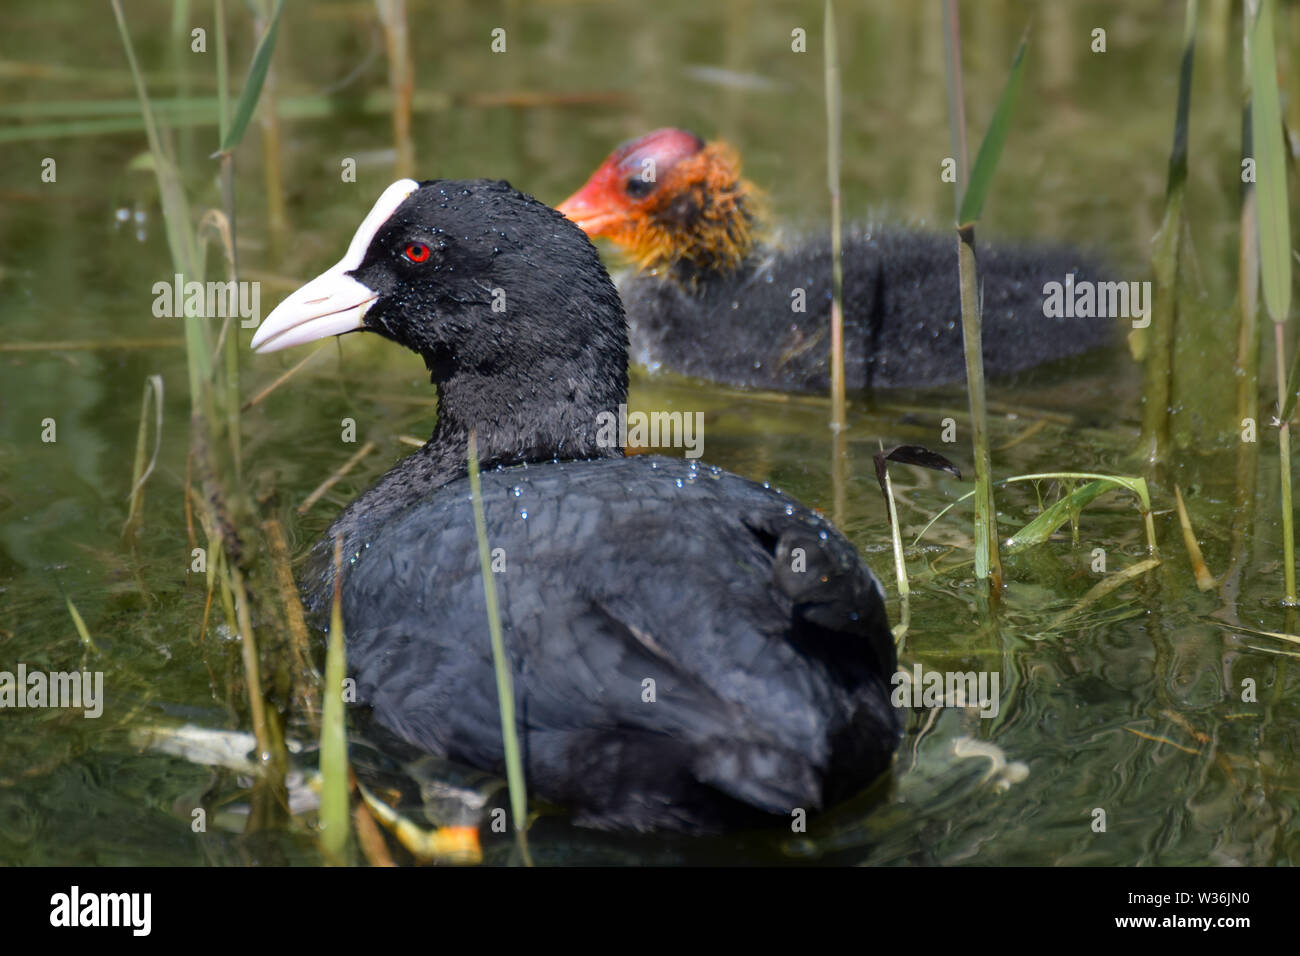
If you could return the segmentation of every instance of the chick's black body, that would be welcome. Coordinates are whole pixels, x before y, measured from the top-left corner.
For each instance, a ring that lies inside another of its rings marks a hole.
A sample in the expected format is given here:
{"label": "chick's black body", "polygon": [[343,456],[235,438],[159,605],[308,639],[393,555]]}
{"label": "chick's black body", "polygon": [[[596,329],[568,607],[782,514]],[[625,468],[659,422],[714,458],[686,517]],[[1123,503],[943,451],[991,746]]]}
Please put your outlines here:
{"label": "chick's black body", "polygon": [[655,457],[626,458],[597,439],[603,416],[626,400],[626,328],[618,297],[587,237],[559,214],[499,182],[421,183],[374,231],[357,266],[345,274],[378,296],[364,314],[364,326],[422,353],[439,389],[439,419],[431,441],[352,502],[317,546],[306,587],[311,605],[322,610],[332,589],[331,554],[336,533],[344,539],[342,602],[349,665],[362,701],[386,731],[431,754],[492,772],[504,771],[500,717],[466,463],[467,436],[473,428],[479,451],[488,544],[494,551],[505,647],[513,674],[518,726],[529,793],[569,809],[579,823],[597,827],[707,831],[819,808],[864,787],[887,766],[900,732],[886,689],[896,663],[879,585],[851,546],[827,521],[778,492],[708,466]]}
{"label": "chick's black body", "polygon": [[[831,264],[829,239],[793,243],[787,250],[758,246],[738,268],[729,272],[692,273],[670,268],[627,278],[621,285],[631,327],[631,356],[640,364],[730,384],[779,390],[822,391],[829,387]],[[964,381],[965,371],[955,237],[903,230],[847,231],[843,242],[845,371],[847,388],[922,387]],[[1076,280],[1097,280],[1098,265],[1081,253],[1062,246],[980,246],[978,262],[983,293],[983,346],[986,374],[996,379],[1104,346],[1116,338],[1116,322],[1105,318],[1045,317],[1043,284],[1074,274]],[[792,309],[795,289],[803,291],[805,312]]]}

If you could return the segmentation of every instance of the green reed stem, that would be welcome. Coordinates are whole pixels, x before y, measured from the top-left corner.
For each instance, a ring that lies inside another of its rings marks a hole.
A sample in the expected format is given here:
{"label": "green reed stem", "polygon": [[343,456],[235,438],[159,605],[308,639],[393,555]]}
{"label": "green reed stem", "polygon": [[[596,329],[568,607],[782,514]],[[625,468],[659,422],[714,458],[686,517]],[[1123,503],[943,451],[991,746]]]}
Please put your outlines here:
{"label": "green reed stem", "polygon": [[[969,181],[962,190],[963,178],[958,179],[958,264],[964,352],[972,430],[972,451],[975,475],[975,569],[978,580],[990,580],[995,590],[1001,586],[1003,575],[1000,558],[987,417],[987,403],[982,348],[982,313],[974,233],[1011,124],[1023,72],[1027,42],[1027,32],[1017,47],[1009,75],[977,153]],[[964,106],[955,100],[963,88],[958,15],[954,0],[946,0],[944,11],[947,88],[949,95],[950,135],[955,156],[966,157],[964,124],[953,117],[964,117]]]}
{"label": "green reed stem", "polygon": [[506,774],[518,847],[525,861],[529,861],[525,834],[527,823],[527,799],[524,773],[518,736],[512,673],[504,645],[496,586],[487,534],[477,453],[476,433],[470,431],[467,457],[475,524],[496,679],[506,765]]}
{"label": "green reed stem", "polygon": [[1246,29],[1252,32],[1250,61],[1253,108],[1253,143],[1256,162],[1258,250],[1263,298],[1274,327],[1279,425],[1279,454],[1284,557],[1284,604],[1297,606],[1290,448],[1290,419],[1295,407],[1300,369],[1300,349],[1291,375],[1287,376],[1284,343],[1291,298],[1291,247],[1286,175],[1286,161],[1274,40],[1274,0],[1259,0],[1257,18],[1246,17]]}
{"label": "green reed stem", "polygon": [[349,824],[348,769],[344,698],[344,682],[346,674],[346,644],[341,607],[342,555],[342,535],[335,538],[333,557],[334,583],[326,658],[322,705],[319,760],[322,788],[319,815],[319,841],[326,862],[331,865],[340,865],[347,861],[350,830]]}
{"label": "green reed stem", "polygon": [[1170,410],[1174,369],[1173,352],[1178,311],[1177,304],[1180,259],[1179,254],[1183,228],[1183,207],[1188,168],[1188,135],[1198,9],[1197,0],[1187,0],[1173,141],[1169,160],[1164,216],[1156,237],[1152,263],[1155,282],[1155,292],[1150,329],[1151,337],[1144,368],[1142,429],[1140,443],[1141,455],[1150,464],[1162,462],[1168,454],[1170,438]]}
{"label": "green reed stem", "polygon": [[834,431],[842,431],[846,423],[846,395],[843,334],[843,282],[841,205],[842,93],[833,4],[831,0],[825,0],[824,9],[825,57],[825,89],[827,120],[827,154],[828,184],[831,212],[832,291],[831,334],[831,397],[832,405],[831,426]]}
{"label": "green reed stem", "polygon": [[395,175],[398,179],[415,175],[415,159],[412,135],[412,102],[414,91],[413,61],[411,57],[405,0],[376,0],[376,5],[385,36],[389,67],[389,85],[392,95],[392,120],[395,150]]}

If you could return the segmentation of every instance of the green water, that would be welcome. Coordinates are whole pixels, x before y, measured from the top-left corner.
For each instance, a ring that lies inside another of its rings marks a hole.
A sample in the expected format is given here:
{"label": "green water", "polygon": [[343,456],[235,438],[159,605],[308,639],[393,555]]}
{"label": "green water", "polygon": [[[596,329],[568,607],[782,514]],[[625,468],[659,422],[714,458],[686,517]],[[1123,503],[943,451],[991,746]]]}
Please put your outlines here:
{"label": "green water", "polygon": [[[914,589],[903,666],[998,673],[1003,693],[996,718],[954,708],[911,711],[892,779],[868,798],[814,823],[807,835],[754,837],[689,846],[541,828],[536,849],[542,859],[780,858],[880,864],[1268,864],[1300,862],[1296,645],[1246,630],[1294,631],[1283,610],[1276,429],[1260,427],[1257,479],[1240,501],[1233,375],[1241,36],[1228,3],[1204,3],[1192,112],[1189,239],[1175,381],[1177,457],[1151,480],[1163,565],[1080,609],[1100,547],[1110,575],[1147,557],[1135,502],[1114,492],[1087,508],[1078,531],[1006,559],[1008,586],[993,623],[972,579],[970,510],[957,505],[908,554]],[[107,701],[98,720],[70,711],[0,709],[0,863],[316,863],[310,817],[245,835],[248,779],[136,748],[131,730],[158,724],[250,730],[237,641],[216,601],[204,631],[206,581],[191,573],[184,495],[190,402],[182,348],[153,347],[0,351],[0,670],[103,670]],[[465,3],[410,3],[416,90],[450,99],[416,114],[413,143],[421,177],[499,176],[551,203],[568,195],[617,141],[665,124],[736,144],[780,223],[816,228],[826,221],[821,3]],[[1150,240],[1161,219],[1183,9],[1177,4],[983,2],[963,6],[967,115],[973,138],[988,120],[1025,21],[1035,19],[1022,100],[981,227],[982,236],[1065,238],[1104,251],[1129,280],[1149,279]],[[153,284],[172,275],[153,176],[131,163],[146,147],[141,131],[5,139],[0,208],[0,305],[4,343],[179,338],[179,322],[152,316]],[[275,55],[278,95],[330,106],[331,113],[282,125],[288,230],[278,238],[267,228],[261,132],[255,123],[237,158],[239,257],[247,278],[261,278],[264,314],[292,285],[338,259],[360,218],[392,176],[390,118],[356,104],[387,84],[383,46],[369,3],[291,4]],[[406,451],[397,436],[429,434],[433,396],[420,360],[386,343],[352,335],[242,416],[244,481],[301,555],[342,506]],[[840,3],[845,217],[948,227],[953,198],[938,169],[949,148],[937,3]],[[1141,372],[1122,348],[991,389],[995,475],[1072,470],[1136,474]],[[831,514],[836,506],[825,401],[748,394],[644,374],[633,378],[633,406],[705,411],[705,460],[774,485]],[[54,2],[8,7],[0,17],[0,133],[60,120],[59,103],[134,97],[108,5]],[[887,525],[870,458],[878,444],[922,443],[945,451],[970,475],[963,390],[854,398],[841,525],[886,585],[899,618]],[[127,15],[154,97],[176,96],[178,68],[193,96],[213,94],[214,56],[173,51],[167,3],[131,3]],[[143,387],[151,374],[165,380],[161,445],[136,538],[122,542]],[[908,543],[971,482],[899,466],[892,471]],[[211,124],[176,135],[195,210],[218,205]],[[379,447],[302,518],[295,508],[357,449],[338,440],[343,417]],[[1173,511],[1173,482],[1181,486],[1217,590],[1198,592]],[[1293,103],[1300,100],[1300,5],[1284,4],[1278,51]],[[281,628],[266,560],[249,570],[259,639],[270,646]],[[257,358],[243,348],[240,387],[250,398],[302,357],[294,352]],[[999,494],[1004,539],[1038,512],[1036,488],[1020,483]],[[241,3],[232,8],[232,73],[242,75],[254,37]],[[82,646],[64,598],[84,616],[96,649]],[[790,53],[792,28],[808,30],[810,54]],[[1093,27],[1108,29],[1108,53],[1088,51]],[[995,772],[987,744],[1025,772]],[[357,183],[340,182],[341,158],[358,159]],[[191,808],[209,808],[207,833],[192,832]],[[490,30],[507,29],[507,53],[490,53]],[[958,443],[941,442],[946,417],[958,422]],[[39,177],[46,156],[57,160],[57,182]],[[195,4],[195,24],[212,28],[207,4]],[[57,442],[42,442],[44,419],[55,419]],[[1243,700],[1243,680],[1255,681],[1257,702]]]}

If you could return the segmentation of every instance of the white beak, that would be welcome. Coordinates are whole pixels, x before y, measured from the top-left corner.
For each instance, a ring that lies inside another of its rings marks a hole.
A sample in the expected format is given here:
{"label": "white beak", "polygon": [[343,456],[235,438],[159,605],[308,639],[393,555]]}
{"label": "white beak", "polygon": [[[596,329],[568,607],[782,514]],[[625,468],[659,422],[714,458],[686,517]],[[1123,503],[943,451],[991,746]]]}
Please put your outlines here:
{"label": "white beak", "polygon": [[396,181],[386,189],[359,227],[344,257],[336,264],[294,292],[279,304],[260,325],[250,343],[254,351],[264,353],[302,344],[329,336],[362,329],[364,316],[379,295],[347,274],[361,265],[366,251],[377,232],[419,184],[410,178]]}

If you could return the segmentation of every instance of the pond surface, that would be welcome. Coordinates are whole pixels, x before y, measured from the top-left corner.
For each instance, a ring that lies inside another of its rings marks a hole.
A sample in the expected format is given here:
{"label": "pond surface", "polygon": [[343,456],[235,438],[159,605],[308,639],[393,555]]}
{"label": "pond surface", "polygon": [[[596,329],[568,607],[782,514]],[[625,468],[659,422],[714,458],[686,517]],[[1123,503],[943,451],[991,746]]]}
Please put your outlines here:
{"label": "pond surface", "polygon": [[[1148,558],[1141,515],[1133,497],[1110,491],[1049,542],[1006,557],[1007,588],[994,615],[973,580],[970,508],[964,501],[923,529],[972,487],[963,389],[852,397],[843,506],[837,510],[824,398],[746,393],[660,375],[634,375],[632,407],[705,412],[704,460],[774,485],[835,517],[889,590],[891,620],[900,618],[887,523],[871,457],[880,445],[925,444],[951,455],[967,478],[892,467],[913,590],[901,666],[997,674],[1001,691],[996,717],[957,707],[911,710],[892,779],[796,836],[763,835],[693,844],[596,836],[543,822],[533,852],[542,861],[780,860],[878,864],[1271,864],[1300,862],[1300,699],[1293,643],[1258,632],[1295,632],[1283,609],[1277,430],[1261,424],[1258,444],[1243,447],[1233,399],[1241,62],[1237,5],[1204,3],[1192,111],[1188,249],[1174,380],[1176,457],[1150,478],[1162,565],[1092,600],[1099,548],[1111,576]],[[0,36],[0,135],[4,151],[0,238],[0,670],[102,670],[106,700],[98,720],[69,710],[0,710],[0,864],[163,864],[319,862],[307,817],[245,835],[247,779],[139,747],[140,728],[182,725],[249,730],[238,639],[192,563],[185,497],[190,400],[180,322],[152,315],[153,285],[173,274],[142,130],[79,129],[69,116],[130,120],[135,96],[108,5],[53,2],[7,7]],[[442,3],[409,4],[417,99],[413,142],[420,177],[500,177],[552,204],[568,196],[616,143],[661,125],[683,126],[735,144],[781,225],[823,229],[826,219],[821,3]],[[1174,3],[965,4],[966,111],[973,144],[989,119],[1026,20],[1035,24],[1022,97],[980,229],[982,238],[1048,236],[1102,251],[1128,280],[1149,280],[1150,241],[1161,220],[1176,93],[1182,6]],[[255,122],[237,157],[239,261],[246,277],[262,280],[263,309],[338,258],[364,212],[393,177],[391,118],[363,101],[387,88],[383,41],[369,3],[291,4],[275,54],[286,228],[269,225],[262,130]],[[243,482],[300,556],[345,503],[433,429],[433,393],[419,358],[370,337],[348,336],[242,415]],[[954,207],[938,165],[950,153],[937,3],[838,5],[844,96],[843,180],[846,218],[949,228]],[[1123,346],[990,389],[996,477],[1065,470],[1137,475],[1142,372]],[[176,54],[168,4],[131,2],[127,16],[154,97],[213,95],[212,55]],[[144,388],[158,374],[165,385],[159,450],[137,533],[123,541]],[[210,109],[174,135],[194,210],[220,205]],[[1003,539],[1060,492],[1047,482],[1007,484],[998,497]],[[306,353],[253,357],[241,329],[241,392],[251,399]],[[1218,588],[1198,591],[1173,507],[1176,481]],[[296,508],[358,449],[338,437],[347,417],[376,448],[301,517]],[[278,639],[273,580],[263,560],[250,571],[260,641]],[[1299,103],[1300,7],[1289,5],[1280,27],[1279,56]],[[255,36],[241,3],[232,8],[232,75],[242,76]],[[808,30],[811,54],[790,53],[792,28]],[[310,723],[291,713],[288,736],[310,740]],[[490,30],[507,29],[507,54],[490,53]],[[1267,424],[1273,385],[1262,381],[1259,420]],[[1107,53],[1089,52],[1093,27],[1108,32]],[[94,648],[80,639],[67,602],[83,617]],[[192,809],[210,812],[207,833],[192,832]],[[340,162],[357,160],[356,183],[341,183]],[[41,182],[44,158],[57,160],[57,182]],[[958,443],[941,441],[945,418],[958,423]]]}

